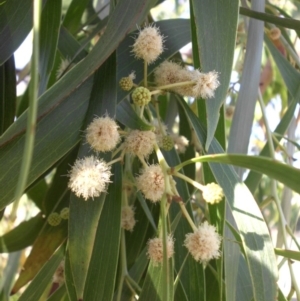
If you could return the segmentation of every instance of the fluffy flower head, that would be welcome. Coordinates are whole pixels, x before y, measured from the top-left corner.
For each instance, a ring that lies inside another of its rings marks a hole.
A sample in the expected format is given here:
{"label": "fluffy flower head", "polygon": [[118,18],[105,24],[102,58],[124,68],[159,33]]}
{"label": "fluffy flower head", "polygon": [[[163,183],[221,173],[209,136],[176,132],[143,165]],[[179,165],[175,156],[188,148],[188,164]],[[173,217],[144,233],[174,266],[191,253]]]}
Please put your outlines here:
{"label": "fluffy flower head", "polygon": [[[162,238],[156,238],[150,239],[147,244],[148,246],[147,254],[149,259],[153,261],[153,265],[157,265],[163,262],[163,245]],[[168,259],[172,257],[174,253],[174,242],[173,237],[169,235],[167,238],[167,257]]]}
{"label": "fluffy flower head", "polygon": [[214,96],[214,91],[219,85],[218,76],[217,72],[213,71],[206,73],[202,73],[197,70],[190,70],[186,69],[175,63],[165,61],[157,67],[155,71],[154,70],[155,81],[158,87],[171,84],[183,82],[190,82],[192,83],[183,86],[173,87],[169,89],[175,92],[184,96],[188,96],[196,98],[200,97],[205,98],[210,98]]}
{"label": "fluffy flower head", "polygon": [[201,263],[205,264],[209,261],[214,258],[219,258],[220,254],[219,250],[221,242],[221,238],[217,232],[214,226],[210,225],[205,221],[194,233],[190,233],[186,234],[186,237],[184,243],[185,246],[197,262],[198,261]]}
{"label": "fluffy flower head", "polygon": [[138,37],[137,37],[133,46],[133,50],[132,50],[135,55],[136,58],[140,59],[144,59],[148,64],[154,62],[163,51],[163,37],[160,33],[159,29],[157,27],[153,26],[148,26],[141,30],[140,31]]}
{"label": "fluffy flower head", "polygon": [[134,130],[130,132],[126,138],[124,146],[125,146],[126,153],[127,152],[140,156],[145,157],[149,156],[152,153],[154,145],[156,141],[156,137],[154,133],[151,131],[144,131]]}
{"label": "fluffy flower head", "polygon": [[132,231],[135,225],[136,221],[134,217],[134,210],[132,206],[125,206],[122,208],[121,217],[121,227],[126,230],[131,231]]}
{"label": "fluffy flower head", "polygon": [[171,136],[174,142],[175,149],[179,152],[177,153],[185,153],[187,147],[189,143],[189,141],[186,137],[176,134],[172,134]]}
{"label": "fluffy flower head", "polygon": [[106,184],[110,182],[110,177],[111,175],[110,168],[105,161],[99,160],[93,156],[77,159],[74,165],[69,173],[70,181],[69,179],[68,187],[74,192],[77,197],[82,197],[86,200],[91,197],[92,198],[100,196],[100,194],[106,190]]}
{"label": "fluffy flower head", "polygon": [[199,97],[199,96],[206,99],[207,98],[211,98],[214,96],[214,92],[216,89],[220,84],[218,80],[218,74],[215,70],[207,73],[199,73],[198,77],[197,82],[193,89],[195,93],[195,97]]}
{"label": "fluffy flower head", "polygon": [[107,116],[103,117],[96,117],[90,124],[87,128],[86,133],[86,139],[89,144],[93,150],[100,152],[104,152],[113,150],[116,146],[120,140],[120,136],[118,130],[118,125],[114,120]]}
{"label": "fluffy flower head", "polygon": [[202,192],[203,198],[207,203],[214,204],[218,203],[223,199],[224,195],[222,188],[217,184],[215,183],[210,183],[206,185],[205,185]]}
{"label": "fluffy flower head", "polygon": [[150,166],[146,168],[140,176],[136,178],[136,184],[138,189],[141,190],[145,197],[153,202],[156,202],[160,200],[164,192],[165,187],[164,176],[163,172],[160,166],[158,165],[150,165]]}

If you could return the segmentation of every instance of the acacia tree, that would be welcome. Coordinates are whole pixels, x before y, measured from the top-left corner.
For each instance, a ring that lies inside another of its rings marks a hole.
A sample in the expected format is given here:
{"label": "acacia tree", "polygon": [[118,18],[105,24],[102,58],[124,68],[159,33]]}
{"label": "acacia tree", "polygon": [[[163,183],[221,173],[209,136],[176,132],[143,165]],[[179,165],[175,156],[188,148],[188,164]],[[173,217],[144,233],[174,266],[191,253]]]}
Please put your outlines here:
{"label": "acacia tree", "polygon": [[[190,1],[190,19],[172,19],[154,22],[150,10],[159,2],[152,0],[104,1],[26,0],[7,0],[0,4],[1,85],[0,196],[2,224],[10,220],[4,209],[13,202],[16,209],[23,193],[40,211],[1,236],[1,253],[9,253],[1,285],[1,300],[119,300],[231,300],[248,301],[289,300],[294,293],[300,301],[300,291],[290,260],[299,260],[300,252],[289,250],[288,237],[292,238],[297,219],[288,218],[292,193],[286,198],[288,190],[299,194],[299,170],[289,164],[294,151],[291,145],[299,147],[294,136],[284,137],[287,129],[290,136],[295,133],[294,113],[299,99],[300,62],[291,39],[297,39],[299,22],[280,7],[263,1],[241,2],[236,0]],[[260,104],[266,140],[255,157],[247,155],[256,101]],[[34,37],[31,67],[21,72],[15,69],[13,54],[32,28]],[[288,261],[292,283],[290,292],[286,297],[277,286],[278,268],[275,255],[281,255]],[[277,94],[281,96],[283,107],[281,119],[275,131],[271,131],[264,106]],[[16,73],[19,82],[24,74],[31,80],[23,96],[16,98]],[[268,228],[278,214],[278,232],[277,249]],[[179,49],[192,42],[192,55],[183,59]],[[262,214],[268,205],[274,210],[273,218]],[[234,69],[239,75],[235,84],[229,80]],[[23,250],[30,246],[25,262],[20,260]],[[108,8],[109,14],[101,19],[99,14]],[[225,111],[229,117],[234,109],[233,117],[225,121]],[[284,203],[283,209],[280,202],[281,193]],[[245,168],[251,170],[245,176]]]}

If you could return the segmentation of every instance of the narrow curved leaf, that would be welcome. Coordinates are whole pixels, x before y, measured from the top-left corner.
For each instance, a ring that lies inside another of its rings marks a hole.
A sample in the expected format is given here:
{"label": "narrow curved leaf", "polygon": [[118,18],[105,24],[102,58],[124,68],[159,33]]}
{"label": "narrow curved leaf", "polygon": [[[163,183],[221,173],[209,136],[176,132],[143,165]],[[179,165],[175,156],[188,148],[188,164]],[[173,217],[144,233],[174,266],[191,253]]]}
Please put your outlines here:
{"label": "narrow curved leaf", "polygon": [[61,246],[52,256],[48,262],[42,267],[36,276],[26,289],[18,300],[21,301],[35,301],[40,300],[40,298],[47,287],[52,278],[54,273],[59,265],[62,261],[64,256],[64,246]]}
{"label": "narrow curved leaf", "polygon": [[8,1],[1,2],[0,15],[0,66],[11,57],[14,52],[21,44],[28,34],[32,26],[32,1],[30,0],[18,1],[20,0],[12,0]]}
{"label": "narrow curved leaf", "polygon": [[265,37],[265,41],[274,59],[279,70],[288,89],[291,94],[294,98],[299,99],[298,93],[300,90],[300,83],[299,85],[300,79],[300,74],[286,59],[278,50],[266,35]]}
{"label": "narrow curved leaf", "polygon": [[[252,128],[255,104],[257,99],[258,94],[261,65],[262,52],[263,46],[264,24],[263,22],[251,19],[249,23],[248,34],[246,49],[246,53],[240,88],[234,114],[232,121],[228,144],[228,153],[236,153],[247,154],[249,141]],[[254,10],[263,11],[264,9],[264,1],[255,1],[251,3]],[[236,169],[239,176],[241,177],[243,173],[243,169]]]}
{"label": "narrow curved leaf", "polygon": [[216,90],[215,97],[206,101],[207,119],[207,124],[208,132],[205,147],[207,149],[212,141],[219,119],[219,111],[221,106],[225,99],[230,79],[234,53],[238,15],[238,9],[239,1],[235,0],[211,0],[199,1],[192,1],[196,30],[197,34],[198,50],[202,72],[207,72],[215,70],[219,73],[219,79],[221,86]]}
{"label": "narrow curved leaf", "polygon": [[12,252],[16,251],[21,250],[33,244],[41,228],[45,222],[45,219],[39,214],[27,221],[21,223],[16,227],[9,232],[0,237],[0,253]]}
{"label": "narrow curved leaf", "polygon": [[0,66],[0,121],[1,119],[0,126],[0,137],[5,131],[14,121],[16,110],[16,74],[15,67],[14,56],[11,56],[4,64]]}
{"label": "narrow curved leaf", "polygon": [[267,175],[281,182],[295,191],[295,192],[300,193],[300,187],[299,183],[300,175],[300,169],[291,166],[269,158],[260,156],[254,156],[227,154],[214,154],[196,158],[189,160],[192,162],[213,162],[224,163],[238,166],[250,169]]}
{"label": "narrow curved leaf", "polygon": [[89,268],[85,287],[83,300],[95,301],[102,300],[112,300],[115,286],[115,282],[117,270],[121,228],[121,217],[122,195],[122,168],[120,163],[115,163],[112,171],[114,175],[112,182],[109,186],[105,202],[97,228],[92,256],[89,264]]}
{"label": "narrow curved leaf", "polygon": [[290,18],[285,18],[279,17],[266,13],[264,13],[252,10],[244,7],[240,7],[239,9],[239,13],[245,16],[246,16],[260,20],[274,24],[280,26],[287,28],[298,30],[300,30],[300,21]]}
{"label": "narrow curved leaf", "polygon": [[40,48],[40,53],[39,72],[40,76],[39,89],[39,94],[41,94],[46,90],[49,78],[55,59],[55,57],[58,40],[59,31],[61,19],[61,12],[62,0],[50,0],[52,1],[47,1],[44,7],[41,18],[41,23]]}
{"label": "narrow curved leaf", "polygon": [[[106,196],[103,192],[99,197],[95,197],[94,200],[89,199],[86,203],[82,198],[77,197],[71,193],[70,206],[69,231],[69,255],[71,268],[76,291],[78,299],[83,298],[84,293],[84,289],[94,245],[97,227]],[[91,93],[89,106],[84,123],[84,128],[94,119],[95,115],[100,116],[107,114],[110,116],[115,116],[116,98],[116,58],[114,52],[95,74],[93,86]],[[82,158],[91,155],[90,146],[83,141],[78,152],[78,158]],[[109,156],[104,158],[109,161]],[[78,223],[79,219],[82,222]]]}
{"label": "narrow curved leaf", "polygon": [[19,276],[12,290],[12,294],[16,293],[17,291],[35,277],[44,264],[48,261],[58,247],[66,240],[67,234],[67,224],[68,223],[64,222],[57,227],[53,227],[47,224],[36,240],[29,255],[26,260]]}

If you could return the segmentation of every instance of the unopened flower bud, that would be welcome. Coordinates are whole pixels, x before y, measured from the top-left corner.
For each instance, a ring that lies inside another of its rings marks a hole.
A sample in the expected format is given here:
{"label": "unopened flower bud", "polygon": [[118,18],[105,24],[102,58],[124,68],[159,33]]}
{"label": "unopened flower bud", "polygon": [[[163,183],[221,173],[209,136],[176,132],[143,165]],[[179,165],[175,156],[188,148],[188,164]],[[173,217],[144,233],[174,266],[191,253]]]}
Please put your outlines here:
{"label": "unopened flower bud", "polygon": [[151,94],[149,90],[147,88],[143,87],[139,87],[135,89],[132,94],[132,99],[135,104],[139,106],[142,106],[148,104],[151,100]]}
{"label": "unopened flower bud", "polygon": [[165,136],[162,138],[161,145],[162,149],[166,151],[170,151],[173,147],[174,146],[174,142],[171,136]]}
{"label": "unopened flower bud", "polygon": [[47,219],[48,224],[52,226],[57,226],[59,225],[61,221],[61,216],[56,212],[54,212],[50,214]]}
{"label": "unopened flower bud", "polygon": [[67,207],[63,208],[60,212],[60,217],[65,220],[67,220],[69,217],[69,209],[70,208]]}

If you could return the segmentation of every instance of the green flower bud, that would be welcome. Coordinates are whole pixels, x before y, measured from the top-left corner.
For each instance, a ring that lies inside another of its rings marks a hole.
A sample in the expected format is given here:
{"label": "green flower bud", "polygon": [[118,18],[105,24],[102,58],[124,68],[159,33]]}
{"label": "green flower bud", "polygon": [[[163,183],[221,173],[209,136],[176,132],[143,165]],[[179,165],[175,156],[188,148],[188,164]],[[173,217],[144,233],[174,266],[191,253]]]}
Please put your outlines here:
{"label": "green flower bud", "polygon": [[149,103],[151,99],[151,95],[150,91],[146,88],[142,87],[138,87],[133,91],[132,96],[133,101],[136,105],[141,106],[145,105]]}
{"label": "green flower bud", "polygon": [[123,77],[119,82],[119,84],[122,90],[127,91],[131,90],[133,86],[133,81],[131,77]]}
{"label": "green flower bud", "polygon": [[60,213],[60,217],[65,220],[67,220],[69,217],[69,209],[70,208],[66,207],[62,209]]}
{"label": "green flower bud", "polygon": [[164,136],[162,139],[161,145],[162,149],[166,151],[170,151],[173,147],[174,146],[174,142],[172,138],[173,137],[168,136]]}
{"label": "green flower bud", "polygon": [[48,216],[47,222],[48,220],[49,225],[53,226],[57,226],[59,225],[61,221],[61,217],[58,213],[54,212],[52,213]]}

